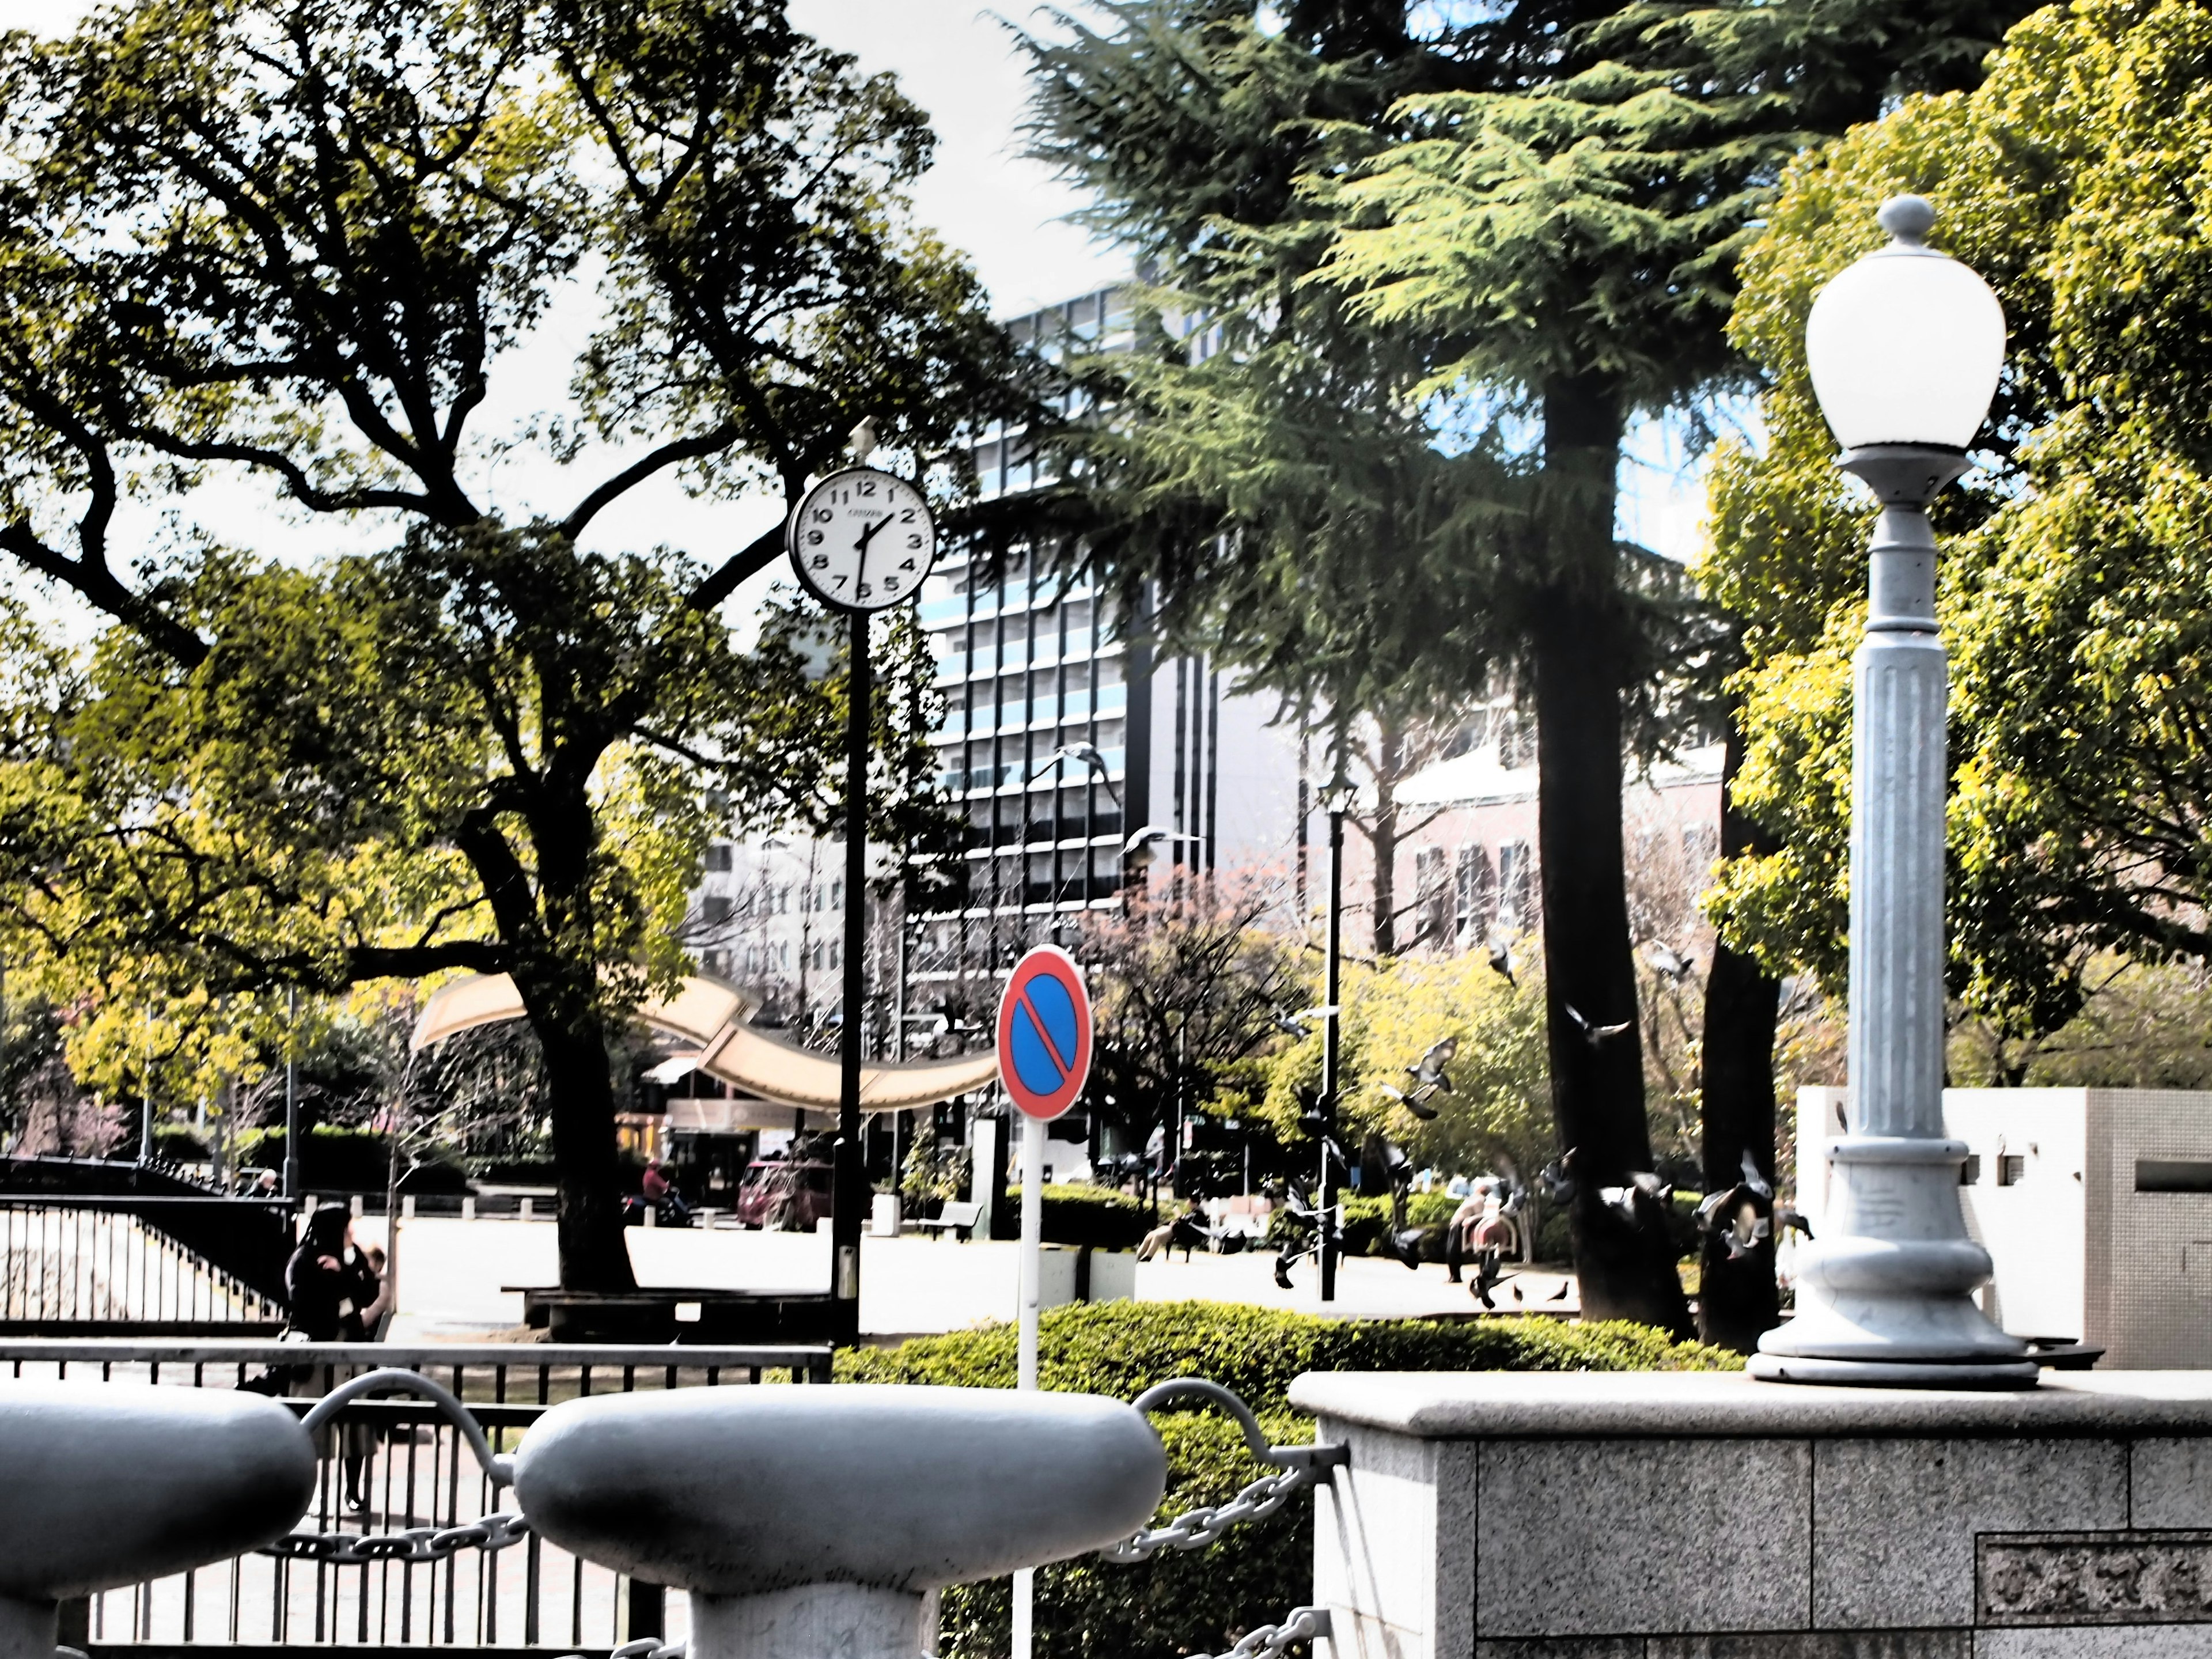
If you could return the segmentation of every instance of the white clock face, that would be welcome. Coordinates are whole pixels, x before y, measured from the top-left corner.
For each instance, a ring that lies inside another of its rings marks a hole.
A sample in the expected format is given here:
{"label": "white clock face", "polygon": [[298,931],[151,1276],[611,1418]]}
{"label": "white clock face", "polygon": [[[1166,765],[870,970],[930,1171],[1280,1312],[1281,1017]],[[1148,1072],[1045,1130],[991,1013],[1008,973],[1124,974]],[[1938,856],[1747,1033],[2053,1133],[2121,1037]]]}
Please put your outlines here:
{"label": "white clock face", "polygon": [[797,574],[808,588],[831,607],[874,611],[915,598],[933,562],[936,550],[934,527],[925,498],[915,484],[871,467],[835,472],[814,486],[802,501],[787,526],[787,544]]}

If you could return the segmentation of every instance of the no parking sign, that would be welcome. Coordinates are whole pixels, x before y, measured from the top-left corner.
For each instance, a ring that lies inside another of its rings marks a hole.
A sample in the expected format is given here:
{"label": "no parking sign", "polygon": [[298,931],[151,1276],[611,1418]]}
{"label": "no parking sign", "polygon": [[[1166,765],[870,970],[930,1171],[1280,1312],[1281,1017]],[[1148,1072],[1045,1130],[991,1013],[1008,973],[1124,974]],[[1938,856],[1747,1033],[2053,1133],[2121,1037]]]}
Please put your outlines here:
{"label": "no parking sign", "polygon": [[1015,965],[1000,1002],[996,1031],[1000,1074],[1006,1093],[1024,1114],[1042,1122],[1054,1120],[1070,1109],[1080,1097],[1091,1060],[1092,1012],[1080,968],[1062,949],[1045,945],[1030,950]]}

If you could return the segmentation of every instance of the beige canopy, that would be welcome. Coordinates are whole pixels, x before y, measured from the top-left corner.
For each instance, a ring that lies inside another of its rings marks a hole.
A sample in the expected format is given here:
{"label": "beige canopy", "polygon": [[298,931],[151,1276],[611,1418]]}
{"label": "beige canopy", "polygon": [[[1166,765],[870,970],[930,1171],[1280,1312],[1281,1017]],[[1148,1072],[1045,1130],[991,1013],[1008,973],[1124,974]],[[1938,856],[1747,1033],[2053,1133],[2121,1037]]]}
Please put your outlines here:
{"label": "beige canopy", "polygon": [[[649,997],[636,1011],[641,1022],[702,1045],[695,1063],[699,1071],[735,1089],[781,1106],[835,1111],[840,1102],[841,1070],[836,1058],[809,1051],[742,1022],[753,1010],[743,994],[718,981],[693,975],[671,998]],[[867,1063],[861,1071],[861,1109],[872,1114],[928,1106],[988,1085],[998,1077],[994,1049],[945,1060]],[[410,1046],[417,1051],[465,1029],[523,1018],[526,1010],[509,975],[471,975],[452,982],[431,996],[418,1019]]]}

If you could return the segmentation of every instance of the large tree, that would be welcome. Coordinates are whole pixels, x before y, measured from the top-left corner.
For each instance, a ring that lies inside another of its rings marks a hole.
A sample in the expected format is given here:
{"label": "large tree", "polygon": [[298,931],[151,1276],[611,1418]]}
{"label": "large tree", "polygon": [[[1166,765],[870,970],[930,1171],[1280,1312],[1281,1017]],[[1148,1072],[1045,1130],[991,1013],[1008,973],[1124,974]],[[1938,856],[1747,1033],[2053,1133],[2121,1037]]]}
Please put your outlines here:
{"label": "large tree", "polygon": [[1948,931],[1951,993],[2002,1036],[2030,1040],[2067,1022],[2081,1006],[2085,969],[2110,955],[2212,962],[2212,740],[2205,667],[2212,646],[2202,592],[2212,487],[2204,431],[2212,365],[2212,240],[2203,228],[2212,130],[2202,94],[2212,62],[2212,7],[2099,3],[2043,12],[2019,25],[1973,94],[1914,100],[1795,169],[1755,252],[1735,327],[1745,348],[1771,371],[1765,453],[1733,454],[1717,476],[1711,579],[1750,621],[1744,801],[1784,842],[1732,862],[1723,892],[1725,921],[1777,969],[1810,968],[1839,986],[1845,960],[1850,654],[1863,615],[1863,504],[1837,478],[1803,362],[1802,328],[1814,293],[1838,268],[1880,241],[1871,215],[1886,195],[1916,190],[1938,204],[1937,245],[1979,270],[2003,301],[2010,337],[2007,374],[1975,471],[1942,501],[1941,618],[1952,659]]}
{"label": "large tree", "polygon": [[[773,529],[736,551],[643,547],[628,503],[672,472],[707,494],[794,499],[865,414],[913,465],[1004,404],[1016,367],[967,267],[908,221],[901,191],[927,165],[932,141],[920,110],[791,27],[778,0],[154,0],[97,9],[68,40],[4,39],[0,256],[11,303],[0,328],[0,548],[113,620],[82,687],[54,693],[54,743],[17,758],[5,788],[16,924],[80,965],[155,951],[171,976],[230,994],[467,969],[513,975],[548,1063],[565,1285],[620,1289],[632,1279],[620,1233],[607,1042],[647,985],[678,969],[672,913],[712,811],[765,812],[805,790],[838,697],[834,683],[809,691],[787,642],[739,652],[717,607],[777,549]],[[160,495],[230,470],[270,482],[306,524],[345,524],[383,550],[333,558],[313,528],[286,566],[231,557],[161,531]],[[599,323],[573,356],[570,410],[478,434],[500,355],[528,342],[562,291],[597,294]],[[498,510],[495,468],[533,458],[567,499],[537,516]]]}
{"label": "large tree", "polygon": [[[1615,479],[1628,422],[1743,381],[1724,333],[1735,265],[1782,163],[1812,133],[1872,114],[1901,76],[1967,74],[2008,9],[1977,3],[1681,6],[1550,0],[1463,7],[1327,0],[1267,8],[1231,0],[1117,0],[1095,28],[1063,17],[1059,43],[1036,42],[1040,149],[1097,194],[1091,222],[1133,246],[1222,365],[1168,362],[1130,376],[1146,419],[1194,424],[1160,381],[1243,381],[1245,407],[1309,410],[1359,463],[1314,511],[1268,477],[1321,448],[1298,421],[1245,422],[1248,450],[1186,495],[1229,508],[1147,563],[1170,599],[1199,595],[1255,661],[1364,664],[1386,688],[1511,664],[1537,720],[1544,928],[1555,1117],[1590,1192],[1650,1166],[1620,849],[1620,760],[1661,653],[1663,615],[1615,537]],[[1593,1200],[1576,1243],[1587,1309],[1681,1325],[1686,1316],[1663,1226],[1618,1232]],[[1139,453],[1138,483],[1176,483],[1174,473]],[[1224,474],[1260,498],[1247,508],[1219,481]],[[1342,672],[1324,693],[1360,684]]]}

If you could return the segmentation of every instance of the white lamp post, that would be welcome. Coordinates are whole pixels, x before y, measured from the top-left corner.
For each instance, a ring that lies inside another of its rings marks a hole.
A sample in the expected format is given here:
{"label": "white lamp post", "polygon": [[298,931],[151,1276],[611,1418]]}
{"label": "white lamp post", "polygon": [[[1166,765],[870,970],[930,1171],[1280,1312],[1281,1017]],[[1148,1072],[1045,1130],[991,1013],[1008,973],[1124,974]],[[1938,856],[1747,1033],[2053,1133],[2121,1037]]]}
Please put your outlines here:
{"label": "white lamp post", "polygon": [[1813,382],[1824,414],[1845,452],[1838,464],[1869,484],[1882,507],[1872,538],[1867,629],[1856,658],[1849,974],[1850,1133],[1832,1144],[1826,1227],[1800,1263],[1796,1319],[1764,1336],[1750,1369],[1767,1380],[1942,1386],[2033,1382],[2038,1371],[2022,1341],[1998,1330],[1972,1300],[1992,1271],[1989,1254],[1966,1235],[1957,1191],[1965,1146],[1945,1138],[1942,1125],[1946,664],[1935,614],[1936,547],[1925,507],[1968,466],[1966,451],[1983,424],[2003,364],[2006,328],[2000,303],[1972,270],[1924,245],[1936,215],[1925,199],[1907,195],[1887,202],[1878,216],[1892,243],[1841,272],[1817,297],[1805,336]]}

